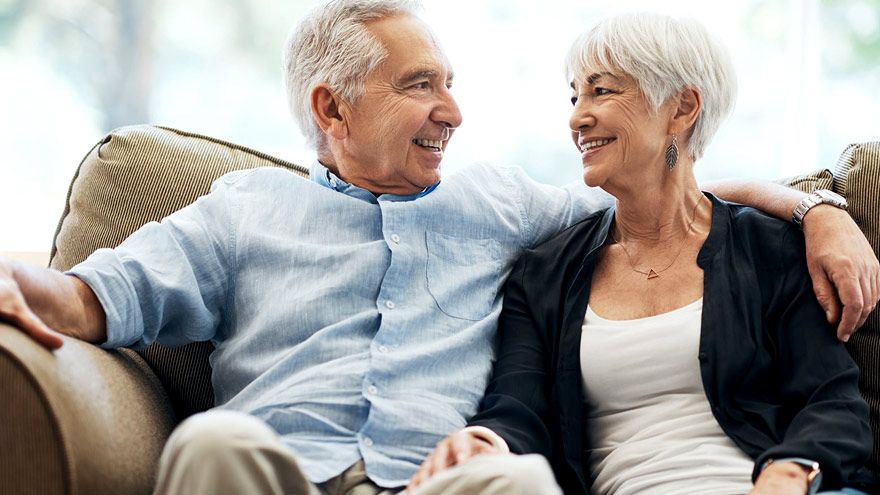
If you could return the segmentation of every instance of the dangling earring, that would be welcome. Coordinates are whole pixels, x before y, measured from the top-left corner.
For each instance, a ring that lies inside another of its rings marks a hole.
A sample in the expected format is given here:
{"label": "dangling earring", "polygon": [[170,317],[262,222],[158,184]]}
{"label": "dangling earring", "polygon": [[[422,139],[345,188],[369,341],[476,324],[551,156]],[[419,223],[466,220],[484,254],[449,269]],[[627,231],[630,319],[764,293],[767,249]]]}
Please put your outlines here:
{"label": "dangling earring", "polygon": [[666,148],[665,157],[666,164],[669,170],[674,169],[677,163],[679,156],[679,150],[677,144],[677,136],[673,132],[671,144]]}

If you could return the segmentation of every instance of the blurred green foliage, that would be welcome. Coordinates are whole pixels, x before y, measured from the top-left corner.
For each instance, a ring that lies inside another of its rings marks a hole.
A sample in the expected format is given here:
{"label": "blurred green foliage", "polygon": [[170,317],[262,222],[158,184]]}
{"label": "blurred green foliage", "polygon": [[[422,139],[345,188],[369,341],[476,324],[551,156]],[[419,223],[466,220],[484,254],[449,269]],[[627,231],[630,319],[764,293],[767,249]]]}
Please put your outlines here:
{"label": "blurred green foliage", "polygon": [[859,74],[880,69],[880,0],[820,0],[822,33],[822,67],[833,74]]}

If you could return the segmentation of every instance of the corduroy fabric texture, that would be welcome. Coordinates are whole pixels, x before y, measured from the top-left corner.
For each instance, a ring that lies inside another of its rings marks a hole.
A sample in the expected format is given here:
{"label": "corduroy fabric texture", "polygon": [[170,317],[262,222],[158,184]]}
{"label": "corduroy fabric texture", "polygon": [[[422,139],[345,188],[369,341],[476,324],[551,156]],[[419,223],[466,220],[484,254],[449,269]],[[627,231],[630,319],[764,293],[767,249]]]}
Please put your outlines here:
{"label": "corduroy fabric texture", "polygon": [[820,169],[808,174],[794,176],[785,178],[776,182],[798,190],[809,193],[819,189],[832,189],[833,185],[834,177],[831,171],[827,169]]}
{"label": "corduroy fabric texture", "polygon": [[[809,174],[786,178],[779,182],[807,193],[818,189],[830,189],[845,197],[849,204],[847,211],[864,233],[876,254],[880,257],[880,142],[850,144],[841,155],[833,173],[827,170],[819,170]],[[875,310],[869,316],[864,326],[850,339],[847,348],[860,369],[860,389],[870,408],[870,423],[874,436],[874,449],[868,466],[880,477],[880,311]]]}
{"label": "corduroy fabric texture", "polygon": [[[307,177],[307,169],[253,150],[211,138],[172,129],[149,126],[134,126],[115,130],[98,143],[83,161],[70,188],[66,207],[57,231],[50,264],[54,268],[65,270],[83,260],[97,248],[116,246],[144,224],[161,219],[207,193],[213,181],[227,172],[264,166],[281,167]],[[173,349],[158,344],[139,352],[159,378],[170,398],[179,420],[213,406],[213,396],[208,359],[213,347],[208,343],[197,343]]]}
{"label": "corduroy fabric texture", "polygon": [[[174,425],[183,417],[214,405],[208,362],[210,343],[171,349],[154,346],[139,354],[126,349],[107,351],[70,338],[60,350],[50,353],[18,331],[0,323],[0,386],[4,393],[0,407],[0,493],[81,494],[149,494],[153,488],[159,454]],[[60,271],[71,267],[100,247],[113,247],[146,222],[158,220],[205,194],[214,180],[229,171],[266,166],[283,167],[306,177],[306,169],[249,149],[202,136],[150,125],[117,129],[100,141],[84,158],[72,182],[64,212],[57,229],[50,265]]]}
{"label": "corduroy fabric texture", "polygon": [[[877,255],[880,256],[880,141],[849,145],[841,155],[834,172],[834,191],[846,198],[849,204],[848,211],[865,235]],[[850,352],[860,369],[860,388],[871,409],[870,423],[874,434],[874,448],[870,466],[880,476],[880,311],[875,309],[869,316],[864,326],[855,334],[847,345]]]}
{"label": "corduroy fabric texture", "polygon": [[90,344],[66,337],[64,347],[51,353],[22,333],[8,326],[0,324],[0,378],[4,395],[0,405],[0,493],[31,493],[76,495],[149,494],[154,484],[159,454],[175,423],[168,399],[157,379],[137,355],[126,351],[104,351]]}
{"label": "corduroy fabric texture", "polygon": [[[0,345],[0,382],[3,388],[3,398],[0,402],[0,475],[0,491],[25,495],[36,495],[65,493],[67,484],[67,468],[60,441],[51,412],[46,406],[43,395],[23,364],[5,348]],[[0,330],[6,332],[15,331],[7,327]]]}

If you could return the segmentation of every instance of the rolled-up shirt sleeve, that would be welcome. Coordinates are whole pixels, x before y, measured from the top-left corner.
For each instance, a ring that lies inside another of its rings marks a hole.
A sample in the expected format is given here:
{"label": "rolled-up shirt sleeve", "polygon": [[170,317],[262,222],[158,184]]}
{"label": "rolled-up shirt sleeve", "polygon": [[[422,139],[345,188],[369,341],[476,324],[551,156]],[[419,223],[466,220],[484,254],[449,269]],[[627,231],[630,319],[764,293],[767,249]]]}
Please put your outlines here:
{"label": "rolled-up shirt sleeve", "polygon": [[66,273],[81,279],[92,288],[104,309],[107,323],[107,340],[100,345],[105,348],[128,347],[142,348],[156,342],[171,346],[212,339],[223,320],[224,309],[230,307],[235,268],[234,244],[236,230],[230,219],[229,211],[236,208],[233,190],[241,172],[235,172],[216,180],[209,194],[158,222],[148,223],[114,249],[101,249]]}

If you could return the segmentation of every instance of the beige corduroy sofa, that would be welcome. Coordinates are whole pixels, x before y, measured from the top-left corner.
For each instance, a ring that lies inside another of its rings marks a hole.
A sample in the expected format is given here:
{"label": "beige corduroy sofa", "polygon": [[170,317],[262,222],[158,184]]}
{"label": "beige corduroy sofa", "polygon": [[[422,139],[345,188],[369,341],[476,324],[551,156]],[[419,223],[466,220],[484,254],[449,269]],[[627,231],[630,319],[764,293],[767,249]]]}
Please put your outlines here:
{"label": "beige corduroy sofa", "polygon": [[[211,344],[195,344],[175,349],[154,346],[138,353],[126,349],[107,351],[68,338],[63,349],[51,354],[8,325],[0,326],[0,494],[66,494],[70,495],[147,494],[152,490],[158,458],[166,438],[179,421],[214,404],[207,360]],[[71,184],[66,206],[55,235],[50,265],[63,271],[82,260],[97,248],[115,246],[144,223],[160,219],[207,192],[212,181],[228,171],[263,166],[282,167],[306,177],[307,169],[237,145],[172,129],[150,126],[119,128],[100,141],[83,160]],[[850,211],[877,251],[880,247],[880,142],[848,146],[834,170],[788,179],[786,183],[804,190],[827,187],[845,195],[851,203]],[[862,389],[871,406],[876,445],[880,427],[880,312],[875,312],[848,346],[862,370]],[[875,445],[872,468],[880,466],[880,446]]]}

